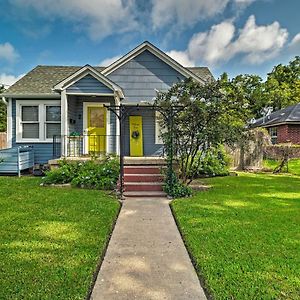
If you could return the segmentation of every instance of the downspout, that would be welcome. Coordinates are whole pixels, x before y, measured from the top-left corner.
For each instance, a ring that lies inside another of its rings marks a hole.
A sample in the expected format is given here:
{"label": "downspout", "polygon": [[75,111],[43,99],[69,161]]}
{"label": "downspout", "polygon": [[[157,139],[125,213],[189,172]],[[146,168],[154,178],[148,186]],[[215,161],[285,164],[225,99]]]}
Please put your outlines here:
{"label": "downspout", "polygon": [[8,104],[4,96],[2,96],[2,100],[7,107]]}

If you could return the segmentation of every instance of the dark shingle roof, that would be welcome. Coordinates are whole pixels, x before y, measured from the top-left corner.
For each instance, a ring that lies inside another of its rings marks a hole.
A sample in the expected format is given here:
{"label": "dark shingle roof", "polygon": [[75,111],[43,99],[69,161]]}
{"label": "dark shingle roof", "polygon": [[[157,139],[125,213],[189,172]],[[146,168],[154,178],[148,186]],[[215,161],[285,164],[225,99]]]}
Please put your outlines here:
{"label": "dark shingle roof", "polygon": [[300,103],[296,104],[274,112],[267,116],[257,119],[254,124],[253,123],[251,127],[268,127],[286,123],[300,123]]}
{"label": "dark shingle roof", "polygon": [[205,81],[210,82],[208,81],[214,80],[214,78],[208,67],[189,67],[186,69],[188,69],[196,75]]}
{"label": "dark shingle roof", "polygon": [[[41,66],[39,65],[29,72],[14,84],[5,91],[1,96],[12,95],[20,95],[24,96],[37,95],[58,95],[53,89],[55,85],[74,73],[83,66]],[[192,68],[187,68],[199,77],[204,80],[211,80],[213,77],[211,73],[207,67],[196,67]],[[94,67],[97,71],[101,72],[106,67]]]}

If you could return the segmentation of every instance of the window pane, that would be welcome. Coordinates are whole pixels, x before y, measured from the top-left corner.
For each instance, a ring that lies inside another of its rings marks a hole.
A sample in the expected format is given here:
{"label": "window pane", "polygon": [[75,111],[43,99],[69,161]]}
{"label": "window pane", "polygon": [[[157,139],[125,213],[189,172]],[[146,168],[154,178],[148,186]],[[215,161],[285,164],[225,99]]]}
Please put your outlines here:
{"label": "window pane", "polygon": [[37,123],[29,124],[23,123],[25,124],[22,124],[23,131],[22,132],[22,138],[31,138],[35,139],[36,137],[38,140],[39,136],[39,124]]}
{"label": "window pane", "polygon": [[105,109],[101,107],[89,107],[89,127],[103,128],[104,126],[105,113]]}
{"label": "window pane", "polygon": [[61,107],[59,106],[47,106],[46,109],[46,121],[61,121]]}
{"label": "window pane", "polygon": [[22,121],[38,121],[39,119],[39,111],[38,106],[22,106]]}
{"label": "window pane", "polygon": [[51,123],[47,123],[49,124],[46,124],[46,138],[53,138],[54,135],[60,135],[61,133],[61,128],[60,124]]}

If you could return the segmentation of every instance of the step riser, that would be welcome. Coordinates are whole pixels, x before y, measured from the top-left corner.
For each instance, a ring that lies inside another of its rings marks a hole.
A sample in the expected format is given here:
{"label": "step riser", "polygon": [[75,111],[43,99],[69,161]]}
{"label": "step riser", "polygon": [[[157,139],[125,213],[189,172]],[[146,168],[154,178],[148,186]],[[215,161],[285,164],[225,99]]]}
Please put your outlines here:
{"label": "step riser", "polygon": [[124,174],[155,174],[160,175],[161,173],[161,172],[160,168],[155,167],[147,168],[126,168],[125,166],[124,170]]}
{"label": "step riser", "polygon": [[163,191],[162,185],[126,185],[125,183],[125,191],[137,191],[141,192],[146,191]]}
{"label": "step riser", "polygon": [[150,195],[143,193],[145,194],[141,193],[132,195],[124,193],[126,194],[123,195],[127,198],[141,198],[139,197],[147,198],[145,197],[150,198],[163,198],[167,196],[167,195],[163,193],[159,195]]}
{"label": "step riser", "polygon": [[125,184],[127,182],[162,182],[163,180],[163,176],[156,174],[150,175],[152,174],[147,175],[143,174],[140,175],[142,176],[136,175],[137,174],[131,175],[128,174],[124,176],[124,180]]}

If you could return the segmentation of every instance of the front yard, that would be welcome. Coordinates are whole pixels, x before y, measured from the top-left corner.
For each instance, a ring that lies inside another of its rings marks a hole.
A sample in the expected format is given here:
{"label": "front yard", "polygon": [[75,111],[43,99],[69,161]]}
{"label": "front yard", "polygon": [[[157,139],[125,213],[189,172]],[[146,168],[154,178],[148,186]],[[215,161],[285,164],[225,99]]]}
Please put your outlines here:
{"label": "front yard", "polygon": [[84,299],[87,295],[98,263],[103,252],[119,210],[120,204],[106,193],[101,191],[64,188],[44,187],[39,186],[40,178],[24,177],[20,179],[9,177],[0,177],[0,264],[0,299]]}
{"label": "front yard", "polygon": [[205,282],[207,288],[214,299],[300,299],[300,177],[288,175],[281,175],[245,174],[241,173],[238,177],[226,177],[201,180],[205,183],[214,186],[210,191],[197,193],[193,198],[176,200],[172,202],[172,208],[187,246],[196,266],[198,272]]}

